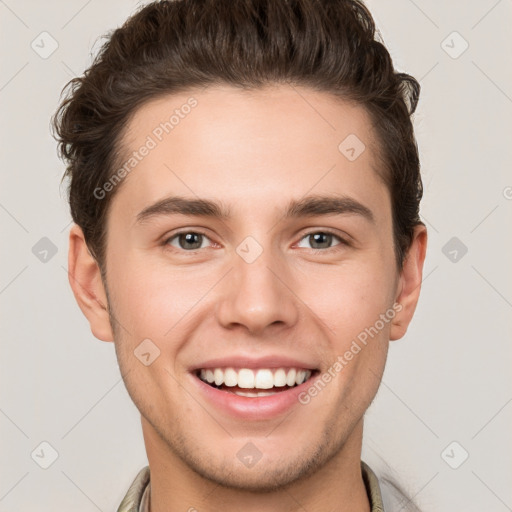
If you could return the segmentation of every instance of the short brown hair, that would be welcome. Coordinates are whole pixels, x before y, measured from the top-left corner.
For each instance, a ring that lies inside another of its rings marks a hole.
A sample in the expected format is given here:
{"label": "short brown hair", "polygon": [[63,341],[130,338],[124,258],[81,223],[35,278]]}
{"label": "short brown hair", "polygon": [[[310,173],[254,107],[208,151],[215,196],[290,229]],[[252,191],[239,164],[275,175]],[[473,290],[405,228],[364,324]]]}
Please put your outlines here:
{"label": "short brown hair", "polygon": [[309,87],[361,105],[370,115],[379,143],[379,154],[383,167],[381,175],[391,194],[395,252],[398,269],[402,267],[406,252],[410,246],[415,225],[420,224],[419,205],[423,192],[418,152],[411,120],[419,98],[420,84],[408,74],[396,72],[389,54],[384,45],[375,38],[375,24],[367,8],[358,0],[162,0],[146,5],[109,35],[94,61],[82,77],[75,78],[67,84],[68,93],[52,120],[61,155],[68,163],[64,176],[69,178],[69,199],[72,218],[82,229],[89,249],[104,271],[107,209],[117,188],[100,200],[93,192],[109,180],[120,162],[122,133],[130,117],[144,102],[162,95],[215,84],[226,84],[249,89],[284,83]]}

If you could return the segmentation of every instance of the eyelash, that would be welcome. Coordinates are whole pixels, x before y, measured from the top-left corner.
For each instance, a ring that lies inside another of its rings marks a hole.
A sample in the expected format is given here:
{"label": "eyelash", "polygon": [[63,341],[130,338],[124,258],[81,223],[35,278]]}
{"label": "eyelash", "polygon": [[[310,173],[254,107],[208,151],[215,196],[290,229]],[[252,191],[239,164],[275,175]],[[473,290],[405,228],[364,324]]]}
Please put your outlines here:
{"label": "eyelash", "polygon": [[[323,253],[329,253],[333,251],[339,250],[344,247],[350,246],[350,243],[339,235],[327,229],[325,230],[316,230],[305,233],[300,239],[299,242],[311,235],[320,233],[322,234],[331,235],[339,240],[340,243],[331,247],[324,249],[319,249],[311,248],[308,250],[314,254]],[[184,230],[175,233],[171,236],[166,238],[163,243],[166,249],[193,254],[199,253],[198,252],[203,249],[189,250],[180,249],[170,246],[169,242],[183,234],[188,234],[192,233],[201,235],[209,239],[207,234],[200,230]]]}

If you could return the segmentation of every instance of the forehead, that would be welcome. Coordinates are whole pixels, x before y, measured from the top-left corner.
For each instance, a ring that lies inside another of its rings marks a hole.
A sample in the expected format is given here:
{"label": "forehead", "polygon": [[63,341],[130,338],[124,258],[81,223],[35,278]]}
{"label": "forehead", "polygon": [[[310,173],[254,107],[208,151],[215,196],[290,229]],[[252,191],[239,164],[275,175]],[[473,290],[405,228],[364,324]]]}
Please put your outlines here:
{"label": "forehead", "polygon": [[299,199],[309,193],[340,193],[385,209],[389,206],[388,192],[381,179],[376,141],[369,115],[363,107],[343,101],[325,93],[283,84],[256,90],[244,90],[228,86],[219,86],[164,96],[147,102],[133,114],[122,137],[122,160],[117,167],[125,166],[125,177],[114,201],[135,215],[149,203],[170,195],[193,196],[205,198],[220,197],[235,212],[247,209],[270,209],[290,198]]}

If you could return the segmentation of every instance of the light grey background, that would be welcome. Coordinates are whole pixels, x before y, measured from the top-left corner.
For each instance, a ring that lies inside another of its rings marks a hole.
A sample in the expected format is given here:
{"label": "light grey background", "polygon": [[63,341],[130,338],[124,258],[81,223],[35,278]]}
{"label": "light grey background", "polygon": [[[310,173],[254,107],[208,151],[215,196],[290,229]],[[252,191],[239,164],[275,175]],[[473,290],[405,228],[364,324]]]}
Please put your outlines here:
{"label": "light grey background", "polygon": [[[390,470],[425,512],[512,510],[512,464],[511,287],[512,131],[511,0],[451,1],[374,0],[367,2],[398,68],[421,80],[422,93],[415,125],[421,156],[425,195],[421,212],[430,236],[422,294],[414,321],[404,339],[392,343],[382,386],[366,417],[363,458],[380,475]],[[122,384],[112,344],[96,341],[75,302],[67,281],[67,240],[70,218],[60,180],[64,167],[56,156],[56,145],[49,133],[49,119],[55,110],[63,84],[86,69],[98,36],[122,23],[138,4],[134,1],[70,0],[66,1],[0,0],[1,224],[0,300],[1,312],[0,407],[0,512],[74,510],[81,512],[115,510],[136,473],[146,462],[139,417]],[[40,252],[45,236],[56,246],[56,254]],[[52,42],[43,32],[47,31],[59,46],[49,57]],[[51,463],[53,449],[59,456],[47,470],[39,466]]]}

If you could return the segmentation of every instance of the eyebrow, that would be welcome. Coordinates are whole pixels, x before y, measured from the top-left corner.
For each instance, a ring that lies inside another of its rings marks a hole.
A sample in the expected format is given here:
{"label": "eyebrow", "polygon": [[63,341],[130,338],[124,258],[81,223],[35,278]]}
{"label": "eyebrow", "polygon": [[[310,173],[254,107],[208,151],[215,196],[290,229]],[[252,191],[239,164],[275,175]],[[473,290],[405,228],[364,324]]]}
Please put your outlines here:
{"label": "eyebrow", "polygon": [[[371,223],[375,224],[375,216],[369,208],[353,198],[342,196],[333,196],[315,195],[296,200],[291,200],[286,207],[283,217],[287,219],[294,218],[319,216],[324,215],[341,215],[354,214],[362,217]],[[142,223],[158,216],[166,216],[176,214],[216,218],[220,220],[228,220],[231,216],[230,209],[221,203],[205,199],[196,199],[177,196],[172,196],[163,199],[145,208],[137,214],[136,223]]]}

